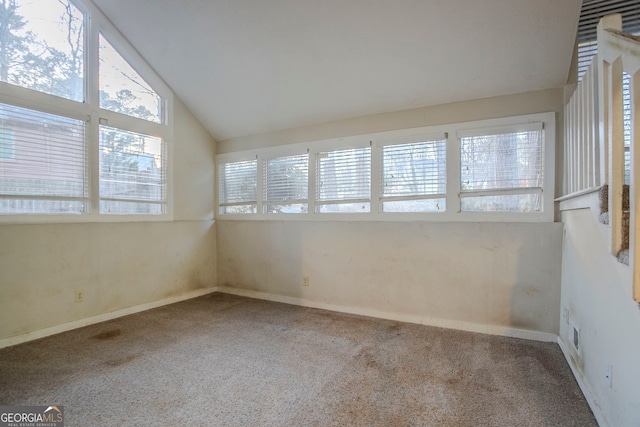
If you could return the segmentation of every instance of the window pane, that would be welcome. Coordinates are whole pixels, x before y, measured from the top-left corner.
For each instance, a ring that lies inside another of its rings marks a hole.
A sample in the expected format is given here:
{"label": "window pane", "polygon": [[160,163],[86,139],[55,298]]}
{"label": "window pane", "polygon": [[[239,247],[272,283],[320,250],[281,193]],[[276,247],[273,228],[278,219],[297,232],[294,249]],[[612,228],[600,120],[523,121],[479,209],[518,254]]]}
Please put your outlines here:
{"label": "window pane", "polygon": [[471,190],[522,188],[542,187],[542,130],[480,136],[474,136],[461,138],[461,190]]}
{"label": "window pane", "polygon": [[151,87],[131,66],[100,33],[99,62],[99,75],[100,107],[108,110],[158,123],[162,122],[161,98]]}
{"label": "window pane", "polygon": [[366,212],[370,212],[370,202],[363,202],[361,203],[350,203],[328,204],[323,204],[316,207],[316,212],[321,213],[351,213]]}
{"label": "window pane", "polygon": [[87,198],[85,159],[85,145],[84,141],[85,125],[83,121],[76,120],[4,104],[0,104],[0,138],[3,155],[0,159],[0,213],[79,213],[84,211],[84,200],[67,200],[71,198]]}
{"label": "window pane", "polygon": [[[382,193],[383,197],[388,196],[415,196],[441,194],[446,193],[446,140],[422,142],[383,146]],[[383,202],[383,212],[402,212],[403,208],[410,212],[436,211],[444,208],[444,203],[422,202],[418,200],[409,200],[401,202]]]}
{"label": "window pane", "polygon": [[268,159],[265,161],[264,174],[264,202],[267,213],[293,213],[306,212],[307,207],[308,189],[308,154],[290,156]]}
{"label": "window pane", "polygon": [[511,195],[489,196],[461,197],[461,211],[488,212],[539,212],[541,209],[541,194],[537,193],[535,194],[523,194]]}
{"label": "window pane", "polygon": [[[245,206],[255,205],[257,198],[257,160],[222,163],[219,168],[219,202],[222,207],[228,204],[247,202]],[[249,209],[240,209],[240,206],[235,206],[239,209],[225,210],[221,210],[221,213],[256,213]]]}
{"label": "window pane", "polygon": [[308,203],[267,203],[266,206],[266,213],[308,213]]}
{"label": "window pane", "polygon": [[435,199],[405,200],[395,201],[387,201],[383,202],[383,212],[444,212],[446,207],[445,198],[437,198]]}
{"label": "window pane", "polygon": [[[317,189],[316,200],[318,212],[370,212],[371,176],[371,147],[364,148],[350,149],[318,153],[317,166]],[[341,201],[344,203],[326,203]]]}
{"label": "window pane", "polygon": [[257,213],[257,206],[254,204],[250,205],[241,205],[225,206],[221,206],[219,210],[221,214],[253,214]]}
{"label": "window pane", "polygon": [[[100,208],[100,213],[123,214],[165,214],[166,192],[166,160],[164,144],[161,138],[121,130],[100,125],[100,179],[99,183],[101,203]],[[114,202],[129,202],[127,203],[112,203]]]}
{"label": "window pane", "polygon": [[138,214],[157,215],[161,215],[165,213],[165,206],[161,204],[131,202],[103,200],[100,201],[100,213],[119,214]]}
{"label": "window pane", "polygon": [[84,39],[84,16],[69,0],[51,1],[31,1],[20,0],[1,2],[0,7],[0,80],[16,85],[81,102],[84,101],[83,77]]}

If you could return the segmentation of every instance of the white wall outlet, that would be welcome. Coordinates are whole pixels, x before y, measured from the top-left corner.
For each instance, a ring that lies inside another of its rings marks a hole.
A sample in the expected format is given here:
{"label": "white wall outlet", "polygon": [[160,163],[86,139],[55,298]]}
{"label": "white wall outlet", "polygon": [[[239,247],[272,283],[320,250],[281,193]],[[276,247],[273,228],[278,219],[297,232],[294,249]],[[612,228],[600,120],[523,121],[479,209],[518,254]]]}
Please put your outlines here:
{"label": "white wall outlet", "polygon": [[303,286],[309,286],[309,278],[308,276],[304,276],[303,279]]}
{"label": "white wall outlet", "polygon": [[612,365],[611,363],[607,363],[605,367],[605,380],[609,388],[613,387],[612,386]]}
{"label": "white wall outlet", "polygon": [[76,290],[75,293],[75,302],[83,302],[84,300],[84,291],[80,290]]}

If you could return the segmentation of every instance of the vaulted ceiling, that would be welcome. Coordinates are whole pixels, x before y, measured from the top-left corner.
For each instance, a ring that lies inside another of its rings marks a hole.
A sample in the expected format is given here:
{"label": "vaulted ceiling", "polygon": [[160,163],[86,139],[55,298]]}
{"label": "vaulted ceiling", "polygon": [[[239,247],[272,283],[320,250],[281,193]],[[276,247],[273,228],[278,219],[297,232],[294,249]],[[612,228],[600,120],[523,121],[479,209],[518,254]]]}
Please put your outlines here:
{"label": "vaulted ceiling", "polygon": [[233,137],[353,117],[458,101],[559,87],[567,81],[582,0],[149,0],[94,0],[97,5],[167,83],[216,139],[221,140]]}

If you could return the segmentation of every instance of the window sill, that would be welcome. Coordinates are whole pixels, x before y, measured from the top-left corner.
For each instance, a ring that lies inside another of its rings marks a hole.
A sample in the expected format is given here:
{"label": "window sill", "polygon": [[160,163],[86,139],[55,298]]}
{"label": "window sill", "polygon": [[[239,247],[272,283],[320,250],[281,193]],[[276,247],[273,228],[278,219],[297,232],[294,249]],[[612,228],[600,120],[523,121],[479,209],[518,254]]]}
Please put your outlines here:
{"label": "window sill", "polygon": [[0,225],[25,224],[63,224],[86,223],[117,223],[140,222],[170,222],[174,220],[173,215],[166,214],[164,215],[109,215],[87,214],[70,215],[66,214],[62,215],[0,215]]}
{"label": "window sill", "polygon": [[481,212],[461,212],[457,213],[447,212],[434,212],[432,213],[341,213],[332,214],[326,213],[306,214],[219,214],[215,216],[216,221],[329,221],[358,221],[389,222],[504,222],[531,223],[554,222],[553,213],[542,212],[538,213]]}

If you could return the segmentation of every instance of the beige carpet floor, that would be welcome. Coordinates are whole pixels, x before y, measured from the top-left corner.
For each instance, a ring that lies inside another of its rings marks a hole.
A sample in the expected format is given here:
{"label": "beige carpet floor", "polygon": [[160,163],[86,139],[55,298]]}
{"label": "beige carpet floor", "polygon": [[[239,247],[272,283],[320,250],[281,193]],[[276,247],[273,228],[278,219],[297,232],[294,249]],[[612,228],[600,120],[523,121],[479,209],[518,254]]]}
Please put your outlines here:
{"label": "beige carpet floor", "polygon": [[0,350],[0,405],[64,405],[67,426],[518,426],[593,426],[597,424],[557,345],[435,328],[311,309],[217,293]]}

